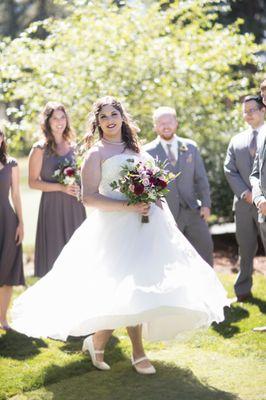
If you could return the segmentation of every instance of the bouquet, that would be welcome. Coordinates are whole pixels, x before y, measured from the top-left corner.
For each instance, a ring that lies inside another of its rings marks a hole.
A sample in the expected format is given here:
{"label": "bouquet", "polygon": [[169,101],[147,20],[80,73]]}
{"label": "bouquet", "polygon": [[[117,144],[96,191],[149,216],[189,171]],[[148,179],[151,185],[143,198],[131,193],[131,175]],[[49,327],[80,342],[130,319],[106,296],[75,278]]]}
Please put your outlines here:
{"label": "bouquet", "polygon": [[52,176],[61,184],[66,185],[71,185],[75,183],[79,185],[80,185],[80,170],[77,166],[75,162],[72,160],[65,159],[64,161],[59,164],[57,169],[54,172]]}
{"label": "bouquet", "polygon": [[[132,204],[136,204],[140,202],[148,203],[152,202],[155,203],[158,199],[162,199],[169,191],[167,188],[168,183],[176,178],[179,174],[173,174],[165,169],[167,162],[159,162],[158,159],[145,162],[140,161],[136,164],[134,163],[134,159],[128,159],[126,164],[123,167],[120,173],[121,177],[118,181],[113,181],[110,185],[113,190],[118,190],[122,193],[125,194],[128,199],[128,205]],[[142,216],[142,223],[149,223],[149,216]]]}

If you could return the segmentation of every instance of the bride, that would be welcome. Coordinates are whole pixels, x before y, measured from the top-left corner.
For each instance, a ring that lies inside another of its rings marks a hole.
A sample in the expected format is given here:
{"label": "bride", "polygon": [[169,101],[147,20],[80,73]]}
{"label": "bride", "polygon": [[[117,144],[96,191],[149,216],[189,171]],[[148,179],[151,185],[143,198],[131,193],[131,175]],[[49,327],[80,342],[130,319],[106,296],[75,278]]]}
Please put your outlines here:
{"label": "bride", "polygon": [[[137,372],[143,374],[153,374],[156,370],[145,355],[141,335],[151,340],[163,340],[174,339],[178,334],[202,327],[208,327],[214,321],[219,322],[224,319],[223,307],[229,304],[224,289],[212,269],[198,254],[178,229],[168,207],[159,203],[151,206],[143,203],[129,206],[123,195],[117,191],[112,191],[110,183],[118,179],[121,168],[128,158],[133,159],[137,163],[140,159],[145,160],[150,156],[140,150],[137,138],[138,129],[120,102],[107,95],[96,102],[90,115],[90,133],[99,132],[99,140],[88,152],[82,168],[82,194],[84,204],[92,209],[84,223],[78,228],[55,262],[54,267],[47,275],[26,291],[14,302],[12,327],[16,330],[32,337],[47,337],[64,340],[70,335],[74,336],[89,335],[83,342],[83,351],[89,351],[93,366],[104,371],[111,368],[104,360],[104,348],[115,328],[126,326],[132,345],[132,364]],[[149,215],[149,223],[141,224],[141,215]]]}

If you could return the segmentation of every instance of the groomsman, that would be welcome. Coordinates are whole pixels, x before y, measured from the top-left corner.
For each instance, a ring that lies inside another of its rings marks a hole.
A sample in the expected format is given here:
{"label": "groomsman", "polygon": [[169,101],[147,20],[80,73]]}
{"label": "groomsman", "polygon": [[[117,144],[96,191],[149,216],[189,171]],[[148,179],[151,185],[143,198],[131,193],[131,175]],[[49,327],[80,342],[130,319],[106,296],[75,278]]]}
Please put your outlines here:
{"label": "groomsman", "polygon": [[238,301],[244,301],[251,296],[252,283],[253,263],[257,250],[258,244],[259,226],[257,209],[252,200],[251,184],[249,178],[252,171],[255,156],[257,149],[261,144],[263,138],[265,109],[260,96],[248,96],[244,99],[242,107],[243,117],[249,126],[249,128],[233,137],[228,146],[226,158],[224,164],[224,169],[226,177],[231,188],[234,193],[233,210],[235,211],[236,233],[236,237],[239,249],[240,269],[234,287]]}
{"label": "groomsman", "polygon": [[[262,193],[262,187],[265,194],[265,182],[262,181],[265,180],[265,163],[263,161],[263,154],[265,154],[265,138],[263,143],[259,150],[259,154],[257,153],[256,157],[254,162],[253,169],[250,179],[252,186],[253,202],[258,205],[259,211],[259,216],[261,235],[265,251],[266,253],[266,236],[265,234],[266,230],[265,223],[266,225],[265,218],[266,220],[265,213],[265,206],[263,206],[263,201],[265,201],[266,196],[264,195],[260,202],[256,195]],[[266,78],[260,86],[262,101],[266,108]],[[253,327],[253,331],[258,332],[266,332],[266,326],[261,326],[257,327]],[[266,133],[265,131],[264,137],[266,137]],[[262,174],[262,167],[264,171]],[[261,171],[261,177],[259,176]],[[264,177],[264,179],[260,178]],[[261,190],[258,192],[257,190]]]}
{"label": "groomsman", "polygon": [[206,262],[213,266],[213,244],[207,223],[210,212],[211,205],[209,184],[204,165],[196,145],[194,141],[178,137],[175,133],[178,127],[178,123],[175,110],[169,107],[161,107],[156,109],[153,115],[154,128],[158,135],[156,139],[145,146],[145,150],[155,158],[156,156],[161,161],[168,160],[167,169],[174,173],[181,173],[173,182],[168,185],[169,192],[166,198],[167,202],[180,230],[186,237]]}
{"label": "groomsman", "polygon": [[[266,153],[266,126],[264,123],[262,131],[263,132],[262,143],[258,150],[254,163],[252,172],[250,177],[250,181],[252,186],[252,198],[254,203],[258,210],[258,218],[262,240],[266,252],[266,165],[265,161]],[[265,105],[263,109],[265,115],[266,111],[266,99],[263,99]]]}

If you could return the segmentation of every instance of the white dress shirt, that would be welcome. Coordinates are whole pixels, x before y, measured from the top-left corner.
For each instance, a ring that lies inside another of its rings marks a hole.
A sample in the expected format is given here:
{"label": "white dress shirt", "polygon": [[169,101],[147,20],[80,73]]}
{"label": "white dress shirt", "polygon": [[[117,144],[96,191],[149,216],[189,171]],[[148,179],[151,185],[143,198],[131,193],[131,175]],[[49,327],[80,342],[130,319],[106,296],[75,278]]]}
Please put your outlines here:
{"label": "white dress shirt", "polygon": [[[253,131],[257,131],[258,132],[257,141],[257,150],[261,147],[259,146],[263,146],[265,138],[266,138],[266,124],[264,124],[257,128],[252,128],[250,125],[248,136],[249,134],[250,142],[251,142],[253,135]],[[249,190],[245,190],[241,195],[241,196],[239,197],[244,198],[247,193],[251,191]]]}
{"label": "white dress shirt", "polygon": [[167,156],[168,156],[169,152],[167,145],[170,144],[171,144],[171,150],[174,154],[176,158],[176,162],[178,158],[178,139],[176,135],[174,135],[170,140],[166,140],[159,136],[158,135],[158,140],[161,144]]}
{"label": "white dress shirt", "polygon": [[259,149],[261,145],[262,146],[263,146],[265,138],[266,138],[266,125],[265,123],[259,127],[255,129],[254,129],[250,127],[250,131],[249,136],[250,134],[250,140],[252,140],[252,133],[253,131],[257,131],[258,132],[257,141],[257,149]]}

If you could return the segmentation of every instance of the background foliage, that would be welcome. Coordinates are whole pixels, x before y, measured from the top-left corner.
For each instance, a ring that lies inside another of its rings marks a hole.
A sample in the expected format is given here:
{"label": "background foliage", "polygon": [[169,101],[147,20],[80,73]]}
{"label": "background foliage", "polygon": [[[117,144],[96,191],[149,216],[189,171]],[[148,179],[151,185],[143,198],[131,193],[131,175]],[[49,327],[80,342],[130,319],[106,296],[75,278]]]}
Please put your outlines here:
{"label": "background foliage", "polygon": [[[65,11],[64,18],[54,17],[32,23],[17,39],[3,39],[1,44],[0,63],[1,84],[0,89],[0,101],[7,106],[6,111],[9,121],[10,151],[27,153],[38,132],[38,116],[47,100],[60,100],[69,108],[75,128],[79,135],[84,135],[87,115],[92,103],[101,95],[112,94],[125,102],[132,115],[140,124],[142,141],[150,140],[154,137],[151,118],[152,110],[159,105],[169,105],[176,108],[180,125],[178,135],[195,139],[199,145],[204,158],[210,181],[215,215],[228,216],[230,212],[232,195],[225,181],[222,166],[229,138],[243,126],[239,102],[242,97],[251,91],[255,93],[262,76],[263,66],[256,55],[263,47],[255,43],[253,34],[240,34],[240,20],[228,26],[219,23],[220,14],[215,11],[220,1],[198,0],[169,2],[166,7],[164,2],[130,2],[122,6],[119,2],[74,0],[70,2],[60,0],[55,3]],[[39,36],[40,29],[45,35]]]}

